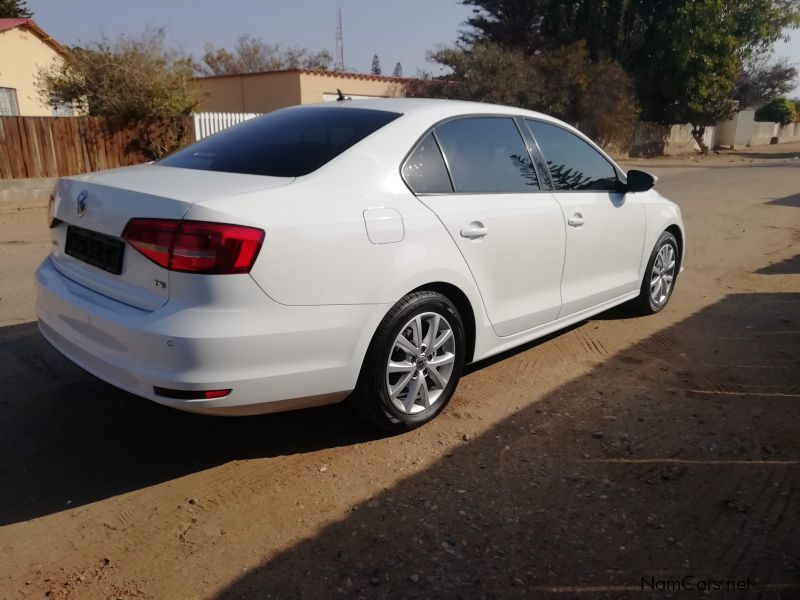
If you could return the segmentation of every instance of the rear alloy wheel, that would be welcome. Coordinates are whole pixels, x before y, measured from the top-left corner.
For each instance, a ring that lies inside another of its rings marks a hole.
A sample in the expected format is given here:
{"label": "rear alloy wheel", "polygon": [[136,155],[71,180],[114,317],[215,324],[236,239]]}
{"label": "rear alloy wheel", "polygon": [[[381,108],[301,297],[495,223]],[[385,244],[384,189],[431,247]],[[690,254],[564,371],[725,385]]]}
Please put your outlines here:
{"label": "rear alloy wheel", "polygon": [[444,408],[455,390],[463,368],[465,351],[464,329],[458,311],[446,297],[434,292],[416,292],[406,296],[391,309],[380,325],[367,352],[357,388],[350,399],[350,404],[361,415],[382,429],[392,432],[406,431],[430,421]]}
{"label": "rear alloy wheel", "polygon": [[673,291],[679,268],[679,253],[677,241],[674,235],[665,231],[660,237],[650,257],[641,288],[640,295],[636,300],[639,310],[646,314],[653,314],[658,312],[666,306]]}

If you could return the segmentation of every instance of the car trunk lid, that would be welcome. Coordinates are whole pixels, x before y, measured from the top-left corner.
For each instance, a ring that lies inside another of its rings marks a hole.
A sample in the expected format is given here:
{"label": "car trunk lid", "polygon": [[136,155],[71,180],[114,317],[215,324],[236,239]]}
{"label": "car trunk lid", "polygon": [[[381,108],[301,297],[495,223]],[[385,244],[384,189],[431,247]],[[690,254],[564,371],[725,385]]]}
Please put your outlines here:
{"label": "car trunk lid", "polygon": [[[294,179],[199,171],[153,165],[142,165],[93,174],[60,179],[55,190],[54,217],[63,222],[52,229],[53,243],[51,258],[56,268],[64,275],[90,289],[121,302],[146,310],[153,310],[166,303],[169,297],[169,271],[149,260],[135,249],[119,239],[126,225],[131,218],[182,219],[193,203],[278,187],[291,183]],[[115,245],[121,248],[122,258],[118,275],[113,272]]]}

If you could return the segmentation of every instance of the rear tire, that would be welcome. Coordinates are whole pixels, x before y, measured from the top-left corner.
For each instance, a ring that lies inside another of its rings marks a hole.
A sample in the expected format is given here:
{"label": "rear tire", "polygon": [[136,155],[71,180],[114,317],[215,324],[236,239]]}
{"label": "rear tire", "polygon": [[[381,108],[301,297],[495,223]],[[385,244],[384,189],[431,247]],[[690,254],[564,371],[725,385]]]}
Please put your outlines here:
{"label": "rear tire", "polygon": [[634,305],[641,314],[652,315],[662,310],[667,304],[674,290],[678,274],[680,262],[679,246],[674,235],[668,231],[664,231],[659,238],[652,252],[645,271],[639,297],[634,300]]}
{"label": "rear tire", "polygon": [[421,291],[406,295],[389,311],[380,324],[368,348],[355,391],[347,400],[357,414],[382,430],[394,433],[408,431],[429,422],[443,410],[454,393],[463,370],[466,348],[464,327],[457,309],[447,297],[435,292]]}

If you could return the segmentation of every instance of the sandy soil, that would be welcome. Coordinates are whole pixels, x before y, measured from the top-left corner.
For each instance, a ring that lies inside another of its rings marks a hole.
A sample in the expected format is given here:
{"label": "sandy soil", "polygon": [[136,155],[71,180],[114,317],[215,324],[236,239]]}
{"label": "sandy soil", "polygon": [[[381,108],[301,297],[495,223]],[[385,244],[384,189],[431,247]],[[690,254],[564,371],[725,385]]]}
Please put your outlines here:
{"label": "sandy soil", "polygon": [[[742,598],[799,598],[800,594],[800,157],[800,144],[698,159],[663,159],[628,163],[660,175],[658,188],[682,206],[689,233],[689,258],[669,308],[655,317],[634,318],[621,308],[471,369],[445,413],[428,427],[394,438],[376,436],[338,406],[273,416],[224,420],[175,412],[113,389],[67,362],[40,338],[33,323],[31,274],[48,247],[43,210],[0,210],[0,500],[0,598],[320,598],[695,597],[698,592],[660,591],[668,580],[699,586],[710,580],[737,581],[748,588]],[[740,597],[733,593],[712,592],[708,597]]]}

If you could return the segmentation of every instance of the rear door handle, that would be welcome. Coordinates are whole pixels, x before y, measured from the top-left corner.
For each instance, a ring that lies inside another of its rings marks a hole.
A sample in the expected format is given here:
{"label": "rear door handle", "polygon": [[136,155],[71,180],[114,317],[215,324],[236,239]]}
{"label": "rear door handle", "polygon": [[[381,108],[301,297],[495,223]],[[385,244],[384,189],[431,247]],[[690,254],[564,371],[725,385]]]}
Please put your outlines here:
{"label": "rear door handle", "polygon": [[488,234],[488,229],[480,222],[474,221],[467,226],[461,229],[460,232],[461,237],[472,239],[478,239],[482,238]]}
{"label": "rear door handle", "polygon": [[584,219],[581,213],[576,213],[568,219],[568,224],[573,227],[581,227],[584,223]]}

